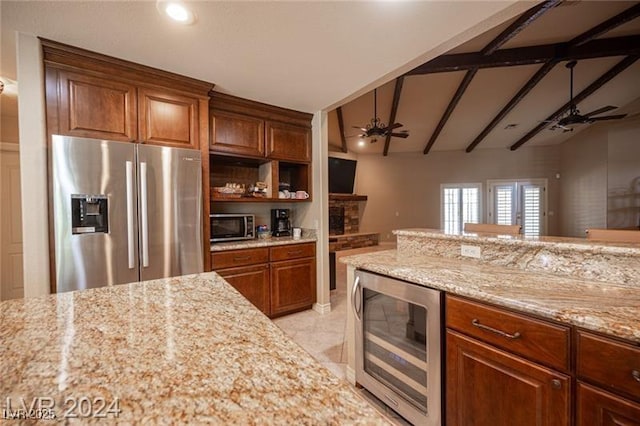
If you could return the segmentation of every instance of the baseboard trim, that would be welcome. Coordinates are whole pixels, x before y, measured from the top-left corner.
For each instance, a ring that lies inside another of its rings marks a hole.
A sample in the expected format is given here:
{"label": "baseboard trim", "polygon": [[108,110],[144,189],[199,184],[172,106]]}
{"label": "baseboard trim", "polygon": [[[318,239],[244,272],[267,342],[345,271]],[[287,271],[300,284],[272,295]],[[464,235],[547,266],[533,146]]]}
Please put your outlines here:
{"label": "baseboard trim", "polygon": [[330,303],[322,304],[314,303],[312,307],[312,309],[321,314],[325,314],[330,312],[331,310],[331,305]]}
{"label": "baseboard trim", "polygon": [[356,384],[355,370],[348,365],[346,367],[346,378],[347,382],[355,386]]}

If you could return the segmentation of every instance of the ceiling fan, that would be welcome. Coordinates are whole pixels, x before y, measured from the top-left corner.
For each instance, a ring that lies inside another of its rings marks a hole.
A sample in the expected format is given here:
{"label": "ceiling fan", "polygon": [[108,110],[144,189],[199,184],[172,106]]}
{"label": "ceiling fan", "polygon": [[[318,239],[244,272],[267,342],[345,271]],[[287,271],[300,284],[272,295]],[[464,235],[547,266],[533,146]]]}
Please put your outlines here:
{"label": "ceiling fan", "polygon": [[574,61],[567,62],[566,66],[570,71],[570,102],[569,113],[560,119],[550,127],[550,130],[561,129],[565,132],[573,131],[572,125],[579,124],[590,124],[597,121],[613,120],[625,118],[627,114],[622,114],[596,117],[594,116],[616,109],[618,107],[609,105],[597,109],[585,114],[581,114],[573,100],[573,71],[578,61]]}
{"label": "ceiling fan", "polygon": [[376,142],[378,137],[385,137],[390,134],[392,137],[407,138],[409,135],[408,130],[403,130],[399,132],[394,132],[392,131],[404,125],[396,122],[387,126],[377,116],[377,89],[374,89],[374,116],[366,126],[362,127],[353,126],[353,127],[362,131],[362,133],[356,136],[363,138],[369,138],[372,144]]}

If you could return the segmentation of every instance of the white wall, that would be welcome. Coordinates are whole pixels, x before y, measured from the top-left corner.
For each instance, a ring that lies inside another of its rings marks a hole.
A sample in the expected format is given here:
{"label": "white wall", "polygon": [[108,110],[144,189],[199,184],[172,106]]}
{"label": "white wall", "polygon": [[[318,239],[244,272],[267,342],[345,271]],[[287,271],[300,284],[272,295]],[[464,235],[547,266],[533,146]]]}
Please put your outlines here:
{"label": "white wall", "polygon": [[361,226],[361,232],[381,232],[381,240],[393,240],[392,229],[417,227],[440,228],[440,184],[445,183],[481,183],[486,194],[486,180],[491,179],[507,179],[544,178],[548,179],[548,210],[554,214],[548,219],[548,233],[554,235],[558,233],[557,216],[559,184],[555,176],[560,170],[558,147],[526,147],[515,151],[504,149],[480,149],[468,154],[460,151],[432,152],[425,156],[421,153],[382,155],[358,155],[357,176],[358,194],[368,195],[368,201],[362,204],[363,208]]}
{"label": "white wall", "polygon": [[24,261],[24,297],[32,297],[50,294],[48,223],[47,158],[47,147],[45,119],[44,74],[40,42],[34,35],[17,33],[17,79],[20,83],[20,93],[18,101],[21,177],[23,245]]}

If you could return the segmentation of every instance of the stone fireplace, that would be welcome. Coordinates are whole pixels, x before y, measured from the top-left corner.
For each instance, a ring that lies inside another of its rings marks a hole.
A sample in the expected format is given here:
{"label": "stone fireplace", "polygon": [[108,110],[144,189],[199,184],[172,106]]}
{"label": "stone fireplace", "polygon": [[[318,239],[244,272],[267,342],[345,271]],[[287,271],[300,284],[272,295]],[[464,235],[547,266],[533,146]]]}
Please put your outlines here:
{"label": "stone fireplace", "polygon": [[377,245],[379,240],[379,233],[361,233],[359,228],[360,210],[362,202],[367,200],[366,196],[359,195],[337,194],[329,194],[329,252]]}

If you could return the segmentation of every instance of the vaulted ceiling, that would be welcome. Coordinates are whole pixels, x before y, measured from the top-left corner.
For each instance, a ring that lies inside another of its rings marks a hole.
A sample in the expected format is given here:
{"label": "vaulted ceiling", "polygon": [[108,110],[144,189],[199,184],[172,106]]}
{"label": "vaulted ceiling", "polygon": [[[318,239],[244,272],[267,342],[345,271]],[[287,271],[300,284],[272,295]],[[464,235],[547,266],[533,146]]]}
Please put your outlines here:
{"label": "vaulted ceiling", "polygon": [[[395,111],[395,121],[403,124],[410,134],[407,139],[389,138],[386,153],[509,148],[558,144],[586,128],[589,124],[574,125],[574,132],[564,132],[560,129],[550,130],[551,124],[543,122],[558,113],[569,100],[569,71],[565,66],[570,59],[579,59],[574,71],[574,96],[585,90],[592,92],[577,104],[583,114],[608,105],[620,107],[604,114],[640,114],[640,61],[635,61],[640,53],[640,3],[627,1],[568,1],[560,2],[547,1],[428,62],[401,77],[401,81],[392,80],[377,89],[377,115],[387,125]],[[358,128],[368,124],[373,115],[373,92],[369,92],[340,107],[347,149],[359,153],[385,153],[385,137],[378,138],[376,143],[359,144]],[[329,111],[329,143],[333,149],[340,150],[344,147],[341,135],[337,110]],[[496,41],[500,43],[496,52],[490,51]],[[398,99],[397,108],[393,112],[394,96]]]}

